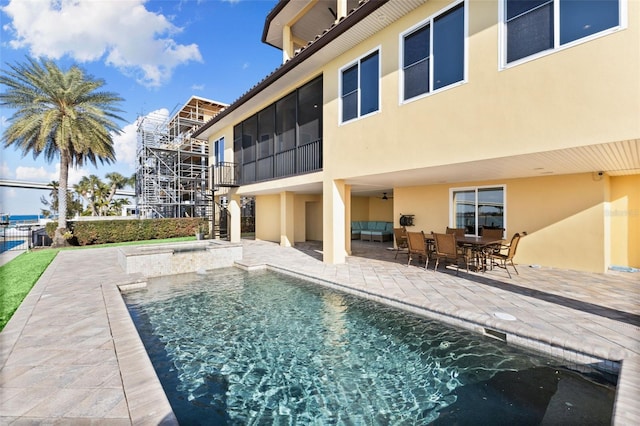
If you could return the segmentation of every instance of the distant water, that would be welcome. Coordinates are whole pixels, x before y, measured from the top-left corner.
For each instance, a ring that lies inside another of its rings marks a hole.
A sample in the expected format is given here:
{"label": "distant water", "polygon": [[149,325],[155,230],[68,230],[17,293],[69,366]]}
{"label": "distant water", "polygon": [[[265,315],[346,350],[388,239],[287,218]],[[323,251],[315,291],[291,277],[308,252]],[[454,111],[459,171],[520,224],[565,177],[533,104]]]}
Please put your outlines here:
{"label": "distant water", "polygon": [[12,225],[17,225],[25,223],[31,223],[38,222],[40,218],[44,217],[40,215],[10,215],[9,218],[9,224]]}

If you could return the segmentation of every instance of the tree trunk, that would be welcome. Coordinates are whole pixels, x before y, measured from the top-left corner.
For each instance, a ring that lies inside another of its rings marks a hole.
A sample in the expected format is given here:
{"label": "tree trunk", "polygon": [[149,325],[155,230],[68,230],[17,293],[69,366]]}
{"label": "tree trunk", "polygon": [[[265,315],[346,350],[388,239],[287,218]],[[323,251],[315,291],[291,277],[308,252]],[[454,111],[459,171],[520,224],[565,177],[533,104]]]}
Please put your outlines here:
{"label": "tree trunk", "polygon": [[58,191],[58,227],[56,230],[52,243],[52,247],[62,247],[70,245],[64,235],[67,231],[67,222],[66,218],[67,214],[67,197],[68,177],[69,159],[65,152],[60,152],[60,171]]}

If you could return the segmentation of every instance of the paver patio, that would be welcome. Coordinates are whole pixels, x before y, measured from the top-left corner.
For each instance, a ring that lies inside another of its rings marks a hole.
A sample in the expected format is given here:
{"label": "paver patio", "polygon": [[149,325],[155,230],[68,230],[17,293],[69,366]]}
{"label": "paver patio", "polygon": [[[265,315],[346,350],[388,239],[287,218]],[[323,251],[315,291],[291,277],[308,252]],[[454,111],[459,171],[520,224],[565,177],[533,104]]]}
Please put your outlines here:
{"label": "paver patio", "polygon": [[[595,359],[622,360],[614,416],[615,425],[640,424],[640,409],[636,408],[640,387],[640,273],[621,273],[594,274],[517,265],[521,274],[509,279],[504,270],[455,275],[453,270],[435,272],[416,266],[406,266],[406,255],[396,258],[387,244],[354,241],[353,254],[344,265],[328,265],[321,262],[321,244],[305,243],[287,249],[272,243],[248,240],[243,243],[244,254],[240,266],[251,268],[267,264],[281,271],[299,274],[331,286],[482,332],[487,328],[505,333],[509,342],[527,345],[576,362],[587,362]],[[12,319],[0,334],[0,424],[173,424],[177,422],[120,295],[117,285],[140,281],[143,277],[127,275],[118,264],[116,247],[61,252],[34,287]],[[509,321],[500,318],[501,314],[510,314],[517,320]],[[616,368],[620,363],[608,362],[603,367]]]}

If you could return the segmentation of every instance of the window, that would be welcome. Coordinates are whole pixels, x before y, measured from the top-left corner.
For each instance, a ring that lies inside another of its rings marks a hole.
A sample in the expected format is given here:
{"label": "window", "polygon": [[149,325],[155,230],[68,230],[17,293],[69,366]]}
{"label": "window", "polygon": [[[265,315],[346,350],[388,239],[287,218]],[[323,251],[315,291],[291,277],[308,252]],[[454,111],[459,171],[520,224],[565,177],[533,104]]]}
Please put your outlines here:
{"label": "window", "polygon": [[322,130],[322,80],[318,79],[298,89],[298,145],[305,145],[309,143],[315,142],[321,138]]}
{"label": "window", "polygon": [[427,20],[417,28],[401,35],[402,69],[403,100],[407,100],[451,85],[463,81],[465,77],[465,14],[464,1],[440,14]]}
{"label": "window", "polygon": [[233,143],[234,157],[234,161],[239,164],[243,164],[242,157],[242,123],[241,123],[234,126],[233,131],[234,136]]}
{"label": "window", "polygon": [[224,162],[224,137],[222,137],[214,142],[214,153],[213,151],[214,156],[213,161],[216,166],[223,162]]}
{"label": "window", "polygon": [[499,186],[497,187],[484,187],[451,189],[451,226],[457,228],[464,228],[466,234],[479,235],[479,228],[484,227],[499,228],[506,229],[505,210],[505,186]]}
{"label": "window", "polygon": [[296,142],[295,137],[297,121],[296,106],[296,94],[295,92],[276,102],[276,152],[281,152],[296,148]]}
{"label": "window", "polygon": [[346,122],[356,118],[361,117],[379,110],[379,82],[380,78],[379,57],[379,52],[376,51],[360,59],[354,64],[347,67],[341,70],[341,105],[342,111],[341,118],[341,122]]}
{"label": "window", "polygon": [[242,138],[243,164],[254,162],[256,158],[256,154],[257,126],[257,117],[258,116],[254,115],[242,123]]}
{"label": "window", "polygon": [[622,13],[621,2],[626,0],[503,0],[503,12],[506,35],[506,63],[510,63],[539,53],[560,48],[567,44],[577,41],[602,32],[620,27],[622,20]]}
{"label": "window", "polygon": [[257,159],[266,158],[273,155],[273,145],[275,130],[275,104],[273,104],[258,113],[258,121],[259,137],[257,141]]}

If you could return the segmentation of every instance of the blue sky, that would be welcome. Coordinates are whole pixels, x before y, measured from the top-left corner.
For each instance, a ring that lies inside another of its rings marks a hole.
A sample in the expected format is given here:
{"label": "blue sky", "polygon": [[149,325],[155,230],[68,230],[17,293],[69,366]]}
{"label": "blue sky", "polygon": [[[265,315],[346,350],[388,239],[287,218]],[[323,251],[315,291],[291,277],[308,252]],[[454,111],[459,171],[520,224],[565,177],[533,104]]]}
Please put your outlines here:
{"label": "blue sky", "polygon": [[[124,100],[120,105],[124,121],[119,123],[123,133],[114,137],[117,160],[116,164],[70,170],[70,184],[77,182],[83,175],[95,174],[101,178],[114,170],[128,177],[135,172],[136,128],[135,123],[138,118],[152,113],[171,114],[193,95],[230,104],[282,63],[282,53],[277,49],[262,43],[261,38],[265,17],[278,0],[164,0],[160,1],[122,0],[0,0],[0,67],[24,61],[27,56],[49,58],[65,69],[75,62],[94,77],[106,80],[105,89],[119,94]],[[11,147],[0,149],[0,174],[1,178],[45,182],[58,179],[57,163],[47,163],[43,158],[23,157],[20,152]],[[14,214],[38,214],[42,206],[39,198],[48,191],[0,187],[0,212]],[[3,133],[14,111],[0,107],[0,129]]]}

